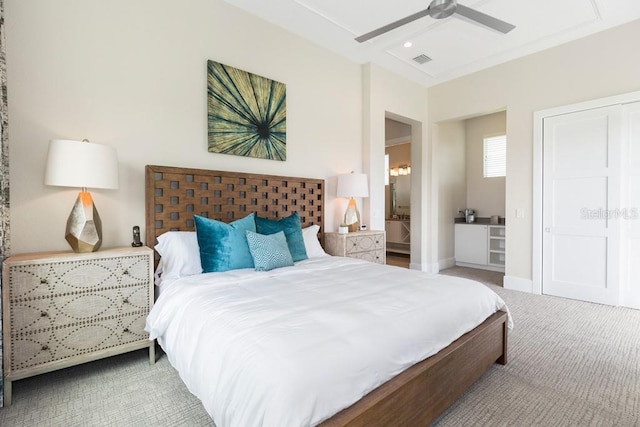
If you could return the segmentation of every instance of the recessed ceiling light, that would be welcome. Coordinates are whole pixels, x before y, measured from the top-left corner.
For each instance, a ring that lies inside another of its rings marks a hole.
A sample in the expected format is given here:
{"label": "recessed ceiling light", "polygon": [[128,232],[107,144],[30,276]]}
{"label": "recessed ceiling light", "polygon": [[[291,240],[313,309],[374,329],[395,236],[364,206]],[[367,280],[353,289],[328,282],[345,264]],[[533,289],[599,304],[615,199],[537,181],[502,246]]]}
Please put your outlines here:
{"label": "recessed ceiling light", "polygon": [[403,45],[405,48],[408,48],[412,46],[412,42],[410,41],[405,42]]}

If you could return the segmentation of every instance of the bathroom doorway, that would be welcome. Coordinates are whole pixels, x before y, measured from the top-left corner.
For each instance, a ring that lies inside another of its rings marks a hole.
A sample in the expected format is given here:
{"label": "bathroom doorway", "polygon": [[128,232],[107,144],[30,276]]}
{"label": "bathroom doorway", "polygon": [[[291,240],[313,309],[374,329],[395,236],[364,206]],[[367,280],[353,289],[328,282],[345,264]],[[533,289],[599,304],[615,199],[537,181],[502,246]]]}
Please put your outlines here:
{"label": "bathroom doorway", "polygon": [[385,223],[387,250],[388,256],[407,257],[407,264],[410,253],[411,233],[411,139],[412,130],[411,125],[386,117],[385,123]]}

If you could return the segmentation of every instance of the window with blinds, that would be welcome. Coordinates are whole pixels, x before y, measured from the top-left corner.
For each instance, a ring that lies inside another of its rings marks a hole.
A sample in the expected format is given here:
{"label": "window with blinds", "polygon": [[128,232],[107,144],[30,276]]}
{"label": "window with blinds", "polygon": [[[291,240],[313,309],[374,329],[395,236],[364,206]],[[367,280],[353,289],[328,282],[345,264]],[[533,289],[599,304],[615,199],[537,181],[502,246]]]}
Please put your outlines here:
{"label": "window with blinds", "polygon": [[506,135],[497,135],[499,136],[485,137],[483,141],[484,143],[484,177],[502,177],[506,176]]}

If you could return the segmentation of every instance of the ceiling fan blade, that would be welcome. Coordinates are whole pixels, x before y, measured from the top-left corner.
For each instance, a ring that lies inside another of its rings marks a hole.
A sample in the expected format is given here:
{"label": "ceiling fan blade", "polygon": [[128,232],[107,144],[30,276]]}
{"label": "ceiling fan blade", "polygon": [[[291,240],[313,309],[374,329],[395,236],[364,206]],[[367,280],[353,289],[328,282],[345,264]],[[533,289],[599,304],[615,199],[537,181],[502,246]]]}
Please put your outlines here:
{"label": "ceiling fan blade", "polygon": [[505,34],[509,32],[515,28],[515,26],[506,22],[485,14],[474,9],[469,8],[461,4],[457,4],[456,13],[475,22]]}
{"label": "ceiling fan blade", "polygon": [[418,12],[396,21],[379,28],[360,36],[354,39],[360,43],[368,40],[383,34],[394,29],[411,22],[429,15],[428,9],[423,10]]}

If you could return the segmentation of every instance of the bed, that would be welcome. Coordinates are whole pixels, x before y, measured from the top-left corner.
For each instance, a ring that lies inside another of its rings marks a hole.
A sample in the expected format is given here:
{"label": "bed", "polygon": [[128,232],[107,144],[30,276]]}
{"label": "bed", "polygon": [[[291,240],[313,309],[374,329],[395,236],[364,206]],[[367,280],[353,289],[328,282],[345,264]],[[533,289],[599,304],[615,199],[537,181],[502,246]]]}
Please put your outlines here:
{"label": "bed", "polygon": [[[319,256],[268,272],[243,269],[183,277],[172,281],[159,297],[147,325],[192,393],[199,397],[218,426],[257,425],[387,426],[392,425],[429,425],[494,363],[507,363],[508,310],[497,296],[478,283],[344,258]],[[324,224],[324,180],[157,166],[146,166],[146,244],[155,247],[159,237],[170,231],[194,231],[194,214],[228,223],[252,213],[275,220],[296,214],[304,230],[314,229],[313,237],[321,241]],[[437,291],[442,301],[451,301],[464,292],[475,296],[466,305],[445,303],[422,310],[408,309],[403,305]],[[449,336],[430,339],[428,343],[416,345],[422,332],[408,325],[416,320],[397,313],[409,313],[423,323],[434,323],[438,332]],[[249,340],[250,348],[234,347],[240,336],[250,336],[256,328],[264,335]],[[266,378],[272,352],[278,371],[275,379]],[[369,329],[356,323],[353,310],[368,316]],[[216,306],[219,301],[244,308],[230,317],[229,305]],[[332,339],[337,324],[351,334]],[[400,358],[393,345],[381,340],[384,335],[403,349]],[[207,319],[197,311],[202,306],[215,312]],[[287,341],[272,332],[279,329],[287,330]],[[300,307],[296,312],[283,315],[285,307]],[[452,320],[471,312],[471,319]],[[315,383],[335,387],[313,389]],[[363,384],[362,389],[353,388],[354,383]],[[218,358],[222,364],[210,367]],[[303,352],[288,351],[294,346]],[[248,416],[241,406],[249,406]],[[311,323],[314,333],[307,332]]]}

